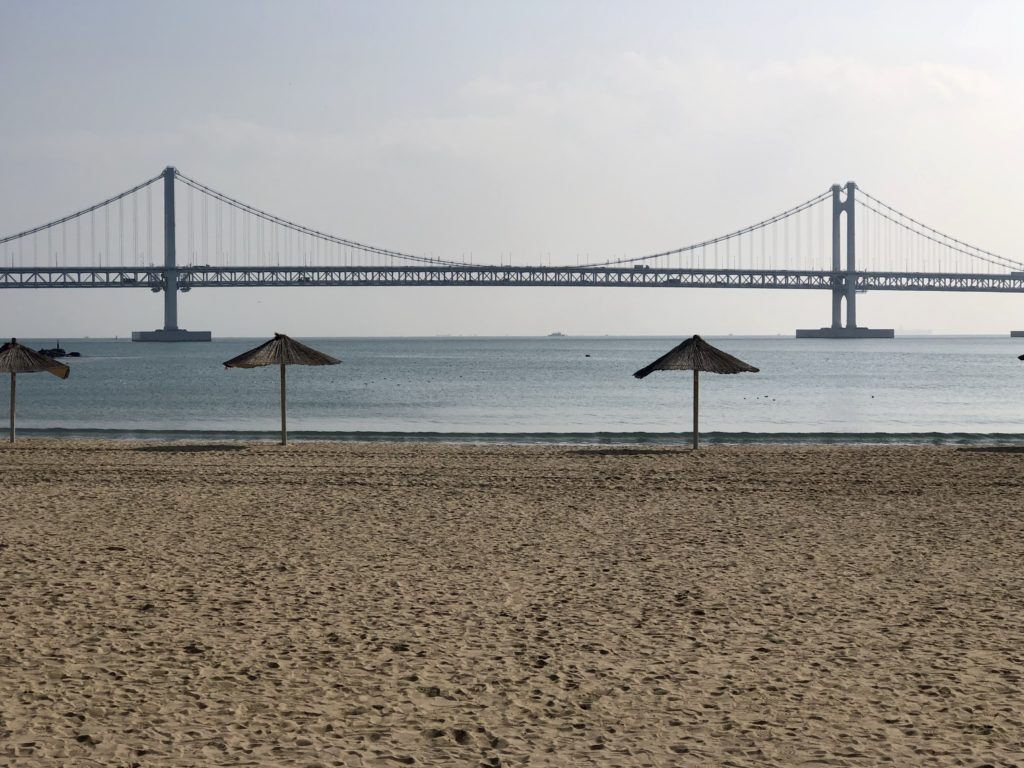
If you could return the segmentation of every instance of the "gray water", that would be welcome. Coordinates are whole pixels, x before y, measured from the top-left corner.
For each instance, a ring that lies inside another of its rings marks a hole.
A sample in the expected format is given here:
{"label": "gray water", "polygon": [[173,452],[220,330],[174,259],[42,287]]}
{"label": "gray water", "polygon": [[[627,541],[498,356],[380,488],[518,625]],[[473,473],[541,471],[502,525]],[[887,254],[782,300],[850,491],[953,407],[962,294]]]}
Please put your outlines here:
{"label": "gray water", "polygon": [[[676,345],[680,338],[556,337],[548,338],[477,338],[301,339],[344,361],[340,366],[288,368],[288,417],[292,436],[334,439],[400,439],[589,442],[682,442],[690,431],[692,375],[681,372],[659,372],[639,381],[630,374]],[[1024,341],[992,337],[926,337],[889,340],[798,340],[790,338],[721,337],[709,341],[761,369],[760,373],[701,378],[701,428],[711,441],[967,442],[992,440],[1024,442],[1024,363],[1015,359],[1024,349]],[[220,363],[260,343],[263,339],[225,339],[206,344],[147,344],[110,340],[60,340],[64,349],[80,351],[82,358],[65,359],[73,371],[65,382],[44,373],[18,377],[18,426],[23,434],[166,437],[271,438],[278,425],[278,369],[225,370]],[[22,340],[33,347],[52,346],[56,339]]]}

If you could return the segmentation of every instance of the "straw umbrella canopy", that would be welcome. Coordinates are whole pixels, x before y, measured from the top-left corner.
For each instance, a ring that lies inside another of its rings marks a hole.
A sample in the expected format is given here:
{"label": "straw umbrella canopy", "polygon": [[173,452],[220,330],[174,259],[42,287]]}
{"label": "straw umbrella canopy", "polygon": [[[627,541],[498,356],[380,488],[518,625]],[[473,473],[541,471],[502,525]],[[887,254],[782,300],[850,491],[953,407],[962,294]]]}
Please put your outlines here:
{"label": "straw umbrella canopy", "polygon": [[62,379],[67,379],[71,369],[66,365],[22,345],[12,338],[10,342],[4,344],[0,349],[0,373],[6,372],[10,374],[10,402],[9,441],[14,444],[16,437],[16,374],[21,373],[30,373],[44,371],[48,372]]}
{"label": "straw umbrella canopy", "polygon": [[252,368],[270,365],[279,365],[280,371],[281,445],[287,445],[286,410],[286,365],[336,365],[342,361],[311,348],[283,334],[275,333],[274,338],[224,363],[225,368]]}
{"label": "straw umbrella canopy", "polygon": [[654,371],[665,370],[693,370],[693,450],[698,449],[699,375],[700,371],[724,374],[732,374],[744,372],[759,372],[759,369],[707,343],[697,334],[680,344],[658,359],[633,374],[638,379],[644,378]]}

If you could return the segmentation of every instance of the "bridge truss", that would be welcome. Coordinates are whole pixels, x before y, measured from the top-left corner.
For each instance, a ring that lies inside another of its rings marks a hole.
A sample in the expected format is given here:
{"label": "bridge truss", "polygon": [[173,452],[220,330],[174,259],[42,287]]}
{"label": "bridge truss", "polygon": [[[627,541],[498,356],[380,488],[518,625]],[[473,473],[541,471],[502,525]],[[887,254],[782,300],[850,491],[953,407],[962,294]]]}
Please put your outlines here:
{"label": "bridge truss", "polygon": [[[847,273],[816,271],[587,267],[520,267],[500,266],[434,267],[248,267],[222,268],[189,266],[177,269],[178,291],[186,292],[192,288],[261,287],[414,286],[575,287],[812,289],[823,290],[846,289]],[[128,268],[46,268],[0,269],[0,288],[148,288],[157,293],[165,290],[164,269],[159,267]],[[1024,272],[1003,275],[995,274],[857,272],[852,286],[855,291],[956,291],[1013,293],[1024,293]]]}

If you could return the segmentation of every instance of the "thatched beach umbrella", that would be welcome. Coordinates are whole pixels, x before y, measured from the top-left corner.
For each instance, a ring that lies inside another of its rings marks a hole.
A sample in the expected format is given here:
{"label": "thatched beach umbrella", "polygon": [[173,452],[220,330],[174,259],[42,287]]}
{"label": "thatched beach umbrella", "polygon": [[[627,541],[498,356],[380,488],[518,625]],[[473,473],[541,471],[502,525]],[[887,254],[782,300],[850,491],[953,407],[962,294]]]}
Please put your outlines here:
{"label": "thatched beach umbrella", "polygon": [[66,380],[70,372],[70,368],[66,365],[17,343],[16,339],[12,338],[10,342],[4,344],[0,349],[0,373],[6,372],[10,374],[10,415],[9,440],[12,444],[16,438],[16,374],[21,373],[28,373],[45,371]]}
{"label": "thatched beach umbrella", "polygon": [[320,352],[298,342],[283,334],[276,333],[273,339],[224,363],[226,368],[251,368],[269,365],[278,365],[280,369],[281,445],[287,445],[286,413],[286,366],[294,364],[303,365],[329,365],[340,364],[340,360]]}
{"label": "thatched beach umbrella", "polygon": [[720,350],[704,341],[698,334],[686,340],[652,363],[633,374],[636,378],[641,379],[657,370],[693,370],[693,449],[698,450],[699,371],[703,371],[724,374],[733,374],[743,372],[759,372],[758,368],[752,366]]}

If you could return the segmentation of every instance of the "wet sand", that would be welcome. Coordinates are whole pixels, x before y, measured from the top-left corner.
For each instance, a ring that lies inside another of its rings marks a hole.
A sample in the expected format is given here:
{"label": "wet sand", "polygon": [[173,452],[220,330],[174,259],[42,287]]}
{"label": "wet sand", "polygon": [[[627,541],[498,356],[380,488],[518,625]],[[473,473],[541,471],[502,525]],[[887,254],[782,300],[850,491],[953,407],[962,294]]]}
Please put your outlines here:
{"label": "wet sand", "polygon": [[28,440],[0,450],[0,765],[137,766],[206,765],[289,766],[1005,766],[1024,763],[1024,453],[918,447],[713,447],[706,450],[390,444],[211,445]]}

